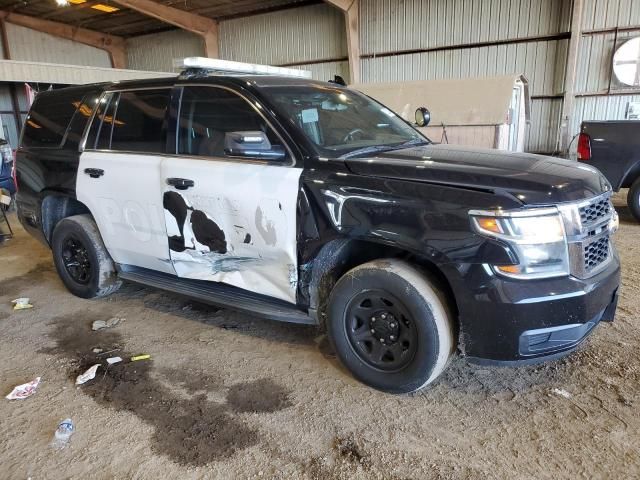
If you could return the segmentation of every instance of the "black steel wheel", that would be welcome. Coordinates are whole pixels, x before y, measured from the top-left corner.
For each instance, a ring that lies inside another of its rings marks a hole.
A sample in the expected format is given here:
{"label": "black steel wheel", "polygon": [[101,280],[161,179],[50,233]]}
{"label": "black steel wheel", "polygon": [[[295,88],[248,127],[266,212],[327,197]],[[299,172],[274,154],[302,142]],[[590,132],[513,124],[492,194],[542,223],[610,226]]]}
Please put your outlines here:
{"label": "black steel wheel", "polygon": [[121,283],[118,278],[114,263],[106,249],[99,232],[97,226],[90,215],[77,215],[61,220],[54,228],[51,244],[54,262],[58,273],[68,290],[77,296],[84,298],[92,298],[105,296],[117,290]]}
{"label": "black steel wheel", "polygon": [[91,278],[91,263],[87,249],[76,235],[71,234],[62,241],[62,259],[64,266],[71,277],[78,283],[84,285],[88,284]]}
{"label": "black steel wheel", "polygon": [[344,274],[335,285],[330,296],[327,312],[327,327],[329,339],[339,360],[357,379],[374,388],[391,393],[410,393],[424,388],[436,379],[444,370],[456,347],[456,335],[448,299],[439,286],[438,281],[407,263],[399,260],[376,260],[359,266]]}
{"label": "black steel wheel", "polygon": [[416,325],[406,307],[395,296],[384,290],[374,289],[362,292],[351,299],[345,311],[345,320],[346,334],[355,353],[366,363],[374,368],[389,372],[399,371],[406,367],[413,359],[418,346],[418,333]]}

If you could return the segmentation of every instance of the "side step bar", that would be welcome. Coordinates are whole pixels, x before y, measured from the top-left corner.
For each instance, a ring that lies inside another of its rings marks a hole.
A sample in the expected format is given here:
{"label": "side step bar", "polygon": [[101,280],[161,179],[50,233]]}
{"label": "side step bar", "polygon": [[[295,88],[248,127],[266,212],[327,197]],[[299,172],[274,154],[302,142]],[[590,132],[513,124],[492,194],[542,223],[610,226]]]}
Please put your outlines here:
{"label": "side step bar", "polygon": [[204,303],[241,311],[262,317],[280,321],[305,324],[316,325],[315,321],[304,312],[292,304],[279,300],[257,294],[235,287],[218,282],[186,279],[155,271],[127,265],[118,265],[118,274],[121,279],[168,291],[185,296]]}

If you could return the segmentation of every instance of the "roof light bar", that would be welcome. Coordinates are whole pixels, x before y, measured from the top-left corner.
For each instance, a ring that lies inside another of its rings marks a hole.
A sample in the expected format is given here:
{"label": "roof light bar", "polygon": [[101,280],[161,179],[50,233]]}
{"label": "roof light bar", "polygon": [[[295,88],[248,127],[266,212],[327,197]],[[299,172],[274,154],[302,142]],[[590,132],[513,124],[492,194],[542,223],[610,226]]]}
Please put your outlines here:
{"label": "roof light bar", "polygon": [[270,75],[292,76],[302,78],[311,78],[311,71],[301,70],[291,68],[277,67],[266,65],[254,64],[201,57],[187,57],[183,59],[174,61],[174,67],[181,68],[186,70],[199,69],[208,70],[213,72],[243,74]]}

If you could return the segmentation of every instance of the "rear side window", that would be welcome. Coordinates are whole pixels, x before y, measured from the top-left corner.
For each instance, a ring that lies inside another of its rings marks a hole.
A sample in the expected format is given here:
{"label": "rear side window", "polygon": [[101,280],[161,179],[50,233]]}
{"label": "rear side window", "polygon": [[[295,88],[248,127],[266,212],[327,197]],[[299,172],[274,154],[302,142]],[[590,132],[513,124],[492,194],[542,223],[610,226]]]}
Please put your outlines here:
{"label": "rear side window", "polygon": [[102,98],[88,136],[87,148],[106,149],[122,151],[153,153],[164,153],[166,149],[167,131],[167,113],[170,97],[170,88],[169,89],[151,90],[131,91],[108,94]]}
{"label": "rear side window", "polygon": [[66,132],[70,122],[82,97],[76,92],[69,92],[60,91],[56,92],[47,92],[37,96],[25,123],[22,140],[23,147],[46,147],[53,148],[61,146]]}

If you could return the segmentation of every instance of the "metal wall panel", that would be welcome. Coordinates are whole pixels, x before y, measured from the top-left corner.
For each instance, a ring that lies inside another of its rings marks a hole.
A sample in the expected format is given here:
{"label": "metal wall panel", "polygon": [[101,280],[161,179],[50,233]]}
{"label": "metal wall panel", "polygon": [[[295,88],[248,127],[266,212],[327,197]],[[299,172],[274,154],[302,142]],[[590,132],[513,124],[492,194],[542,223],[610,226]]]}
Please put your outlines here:
{"label": "metal wall panel", "polygon": [[640,26],[640,2],[637,0],[585,0],[583,19],[583,30],[585,31],[612,28],[617,27]]}
{"label": "metal wall panel", "polygon": [[137,70],[175,72],[179,70],[173,67],[173,60],[191,56],[204,56],[204,45],[201,38],[197,35],[183,30],[172,30],[165,32],[135,37],[127,39],[127,68]]}
{"label": "metal wall panel", "polygon": [[531,120],[528,133],[528,138],[525,149],[527,152],[550,153],[555,151],[557,147],[559,129],[562,112],[563,99],[544,99],[532,100],[531,107]]}
{"label": "metal wall panel", "polygon": [[570,0],[368,0],[362,0],[360,17],[361,23],[361,46],[363,54],[370,54],[403,50],[421,49],[551,35],[569,31],[571,4]]}
{"label": "metal wall panel", "polygon": [[590,97],[577,97],[575,106],[576,112],[575,119],[570,131],[574,134],[578,133],[581,121],[592,120],[624,120],[627,109],[628,102],[640,102],[640,95],[614,95]]}
{"label": "metal wall panel", "polygon": [[563,86],[568,44],[568,40],[556,40],[535,42],[428,52],[414,54],[362,59],[362,76],[363,82],[423,80],[457,78],[480,77],[523,73],[529,81],[532,95],[549,95],[560,94],[565,90]]}
{"label": "metal wall panel", "polygon": [[311,63],[315,60],[337,59],[347,57],[347,52],[344,16],[338,9],[325,4],[321,4],[285,10],[220,22],[219,29],[220,57],[229,60],[276,65],[302,62]]}
{"label": "metal wall panel", "polygon": [[6,30],[12,59],[17,60],[89,66],[102,67],[112,67],[109,55],[106,51],[54,36],[10,23],[6,23]]}
{"label": "metal wall panel", "polygon": [[332,80],[335,75],[341,75],[348,84],[349,78],[349,71],[348,62],[344,61],[338,62],[315,63],[299,65],[291,68],[312,71],[312,78],[316,80],[325,81]]}

